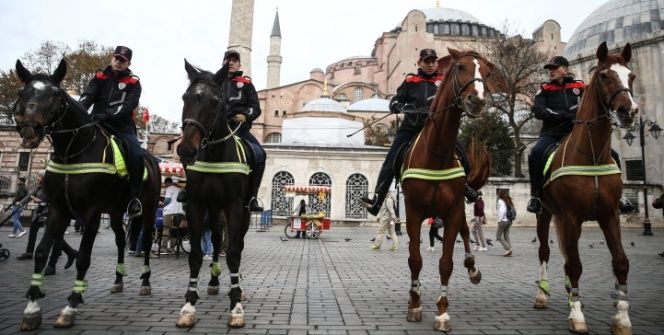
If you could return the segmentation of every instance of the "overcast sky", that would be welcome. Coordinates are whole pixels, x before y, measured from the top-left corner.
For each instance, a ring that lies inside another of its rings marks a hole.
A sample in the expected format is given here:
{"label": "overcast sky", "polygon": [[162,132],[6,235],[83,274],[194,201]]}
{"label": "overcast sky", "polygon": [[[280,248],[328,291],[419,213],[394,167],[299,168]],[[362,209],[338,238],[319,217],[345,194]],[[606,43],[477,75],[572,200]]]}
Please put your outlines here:
{"label": "overcast sky", "polygon": [[[69,0],[56,1],[40,0],[1,0],[0,5],[0,68],[6,70],[13,67],[17,59],[47,40],[62,41],[74,49],[80,40],[93,40],[104,46],[126,45],[134,50],[132,69],[141,79],[143,90],[141,103],[153,112],[173,121],[179,121],[182,104],[180,98],[187,85],[183,59],[187,58],[193,64],[210,71],[219,69],[223,54],[228,44],[231,4],[231,0],[207,0],[169,1],[163,0],[117,1]],[[281,85],[308,79],[310,70],[317,67],[324,70],[329,64],[351,56],[370,55],[375,41],[384,32],[398,26],[410,10],[434,7],[436,0],[255,0],[252,63],[252,78],[258,91],[266,85],[266,60],[275,10],[279,8],[282,38]],[[552,1],[530,0],[442,0],[440,6],[463,10],[475,16],[483,23],[500,29],[506,19],[515,24],[515,28],[527,37],[547,19],[554,19],[561,24],[563,41],[567,41],[580,23],[596,8],[607,0],[560,0]]]}

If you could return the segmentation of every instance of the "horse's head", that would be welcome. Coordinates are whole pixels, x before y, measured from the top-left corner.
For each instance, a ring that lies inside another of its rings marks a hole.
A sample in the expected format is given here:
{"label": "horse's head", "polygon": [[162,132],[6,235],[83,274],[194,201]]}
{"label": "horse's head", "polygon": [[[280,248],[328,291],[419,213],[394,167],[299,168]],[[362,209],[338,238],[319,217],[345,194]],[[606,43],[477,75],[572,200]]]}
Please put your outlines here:
{"label": "horse's head", "polygon": [[62,91],[59,85],[65,76],[67,68],[66,62],[62,59],[55,71],[52,75],[40,74],[33,74],[23,66],[24,65],[17,59],[16,68],[16,73],[24,85],[23,89],[19,92],[19,96],[14,109],[14,116],[19,133],[22,139],[21,145],[26,148],[35,148],[39,145],[46,133],[46,128],[57,119],[61,112],[61,107],[63,106]]}
{"label": "horse's head", "polygon": [[469,117],[478,117],[484,109],[491,92],[495,92],[497,89],[496,81],[490,76],[494,72],[495,66],[479,54],[473,51],[462,52],[454,49],[448,48],[449,55],[438,60],[438,68],[439,73],[446,73],[446,81],[450,81],[454,91],[455,99],[454,104],[462,108]]}
{"label": "horse's head", "polygon": [[593,77],[595,81],[599,97],[602,101],[602,103],[609,113],[615,113],[618,122],[618,126],[625,128],[631,127],[635,116],[638,112],[638,106],[634,100],[632,94],[632,84],[635,76],[627,65],[631,58],[631,47],[628,42],[623,49],[621,54],[609,54],[608,49],[605,42],[598,47],[596,54],[598,60],[598,64]]}
{"label": "horse's head", "polygon": [[225,115],[220,115],[223,113],[221,84],[225,78],[227,73],[227,67],[223,68],[215,74],[201,70],[188,63],[185,58],[185,68],[191,83],[182,97],[184,103],[182,117],[182,138],[181,142],[178,146],[177,151],[181,161],[186,164],[193,164],[200,147],[204,146],[215,127],[220,120],[226,121]]}

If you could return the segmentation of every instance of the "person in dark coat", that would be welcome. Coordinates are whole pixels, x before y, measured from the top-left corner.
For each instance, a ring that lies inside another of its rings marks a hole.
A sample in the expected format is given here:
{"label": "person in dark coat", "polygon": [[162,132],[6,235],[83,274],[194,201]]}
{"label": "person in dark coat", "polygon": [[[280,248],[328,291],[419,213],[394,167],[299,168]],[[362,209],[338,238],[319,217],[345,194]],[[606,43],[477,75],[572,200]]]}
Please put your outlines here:
{"label": "person in dark coat", "polygon": [[243,71],[240,70],[241,64],[240,54],[234,50],[228,50],[224,56],[224,64],[229,66],[229,79],[223,82],[222,89],[224,102],[228,107],[229,126],[234,130],[239,124],[240,128],[236,134],[247,142],[251,148],[256,160],[256,166],[253,167],[251,175],[252,179],[252,198],[249,205],[251,212],[262,212],[263,208],[258,203],[257,195],[265,168],[266,154],[263,148],[259,142],[250,131],[253,121],[261,115],[261,111],[256,90],[249,77],[243,75]]}
{"label": "person in dark coat", "polygon": [[[544,69],[548,70],[550,80],[540,85],[540,89],[535,97],[532,111],[535,117],[542,121],[540,135],[528,158],[531,189],[531,198],[527,206],[528,212],[537,213],[541,212],[541,202],[539,198],[542,185],[543,171],[543,160],[545,152],[550,146],[557,143],[571,132],[580,102],[586,85],[583,81],[575,79],[573,74],[569,70],[569,62],[565,57],[555,56],[544,65]],[[635,208],[627,199],[621,198],[619,203],[621,212],[631,211]],[[612,150],[611,154],[620,168],[620,160],[617,153]]]}
{"label": "person in dark coat", "polygon": [[128,204],[127,211],[130,219],[142,215],[142,206],[139,200],[144,172],[143,150],[136,134],[136,129],[133,118],[133,112],[138,107],[142,90],[139,79],[130,69],[133,52],[130,48],[123,46],[117,46],[110,64],[102,71],[97,72],[81,95],[80,102],[84,108],[88,109],[93,106],[91,114],[92,118],[99,123],[114,136],[123,141],[128,149],[126,163],[131,188],[132,198]]}
{"label": "person in dark coat", "polygon": [[[391,100],[389,107],[391,112],[397,114],[403,112],[405,116],[390,147],[389,151],[380,171],[373,198],[363,197],[359,200],[373,216],[377,216],[394,178],[393,167],[398,151],[402,145],[411,141],[422,129],[429,114],[429,109],[437,91],[443,80],[443,75],[437,72],[438,63],[436,51],[432,49],[421,49],[419,56],[417,74],[409,73],[399,87],[396,94]],[[456,149],[461,156],[462,164],[467,175],[469,171],[468,160],[463,150]],[[466,185],[466,197],[468,202],[474,202],[477,196],[475,191]]]}

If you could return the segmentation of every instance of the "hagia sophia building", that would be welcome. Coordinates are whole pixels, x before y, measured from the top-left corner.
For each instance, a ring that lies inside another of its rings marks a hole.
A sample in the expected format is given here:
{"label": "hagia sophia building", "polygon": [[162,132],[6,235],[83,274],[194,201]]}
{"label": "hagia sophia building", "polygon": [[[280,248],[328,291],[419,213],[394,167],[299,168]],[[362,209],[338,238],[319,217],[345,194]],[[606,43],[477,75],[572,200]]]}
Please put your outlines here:
{"label": "hagia sophia building", "polygon": [[[367,221],[373,219],[358,203],[358,198],[372,192],[389,143],[371,143],[363,131],[349,138],[347,134],[357,131],[367,123],[389,113],[388,103],[407,73],[415,71],[418,51],[423,48],[434,48],[442,58],[450,47],[460,49],[477,49],[501,32],[483,23],[471,14],[460,10],[436,6],[432,8],[414,9],[405,14],[403,19],[377,37],[370,55],[349,57],[330,64],[325,69],[313,68],[308,77],[293,83],[280,83],[281,47],[282,34],[277,11],[270,36],[266,88],[258,92],[263,114],[253,123],[252,132],[264,145],[268,154],[267,166],[259,194],[266,208],[271,208],[276,218],[291,215],[297,198],[289,197],[281,190],[285,184],[326,185],[332,188],[331,195],[322,200],[315,196],[307,197],[313,211],[324,211],[335,222]],[[546,20],[531,35],[540,51],[548,55],[564,54],[571,62],[571,69],[582,79],[589,80],[588,68],[593,61],[596,46],[606,40],[610,49],[621,47],[628,41],[633,43],[633,65],[639,72],[633,91],[648,118],[661,124],[664,100],[662,90],[655,89],[654,84],[662,84],[655,78],[663,73],[664,8],[660,0],[611,0],[594,11],[579,26],[567,44],[561,41],[560,26],[555,20]],[[233,0],[229,47],[241,53],[244,70],[249,68],[254,0]],[[625,195],[642,207],[641,181],[630,181],[630,169],[637,169],[641,160],[639,144],[629,146],[623,139],[625,130],[618,130],[614,132],[613,146],[622,155],[625,184]],[[507,188],[519,207],[524,208],[529,195],[528,179],[513,178],[492,178],[484,190],[485,202],[492,204],[496,201],[496,191]],[[662,146],[650,144],[647,159],[648,184],[652,185],[651,196],[662,189]],[[389,137],[394,131],[396,115],[390,115],[375,128]],[[487,215],[492,215],[493,206],[489,204]],[[650,134],[646,134],[647,140],[652,141]],[[533,141],[537,134],[530,134]]]}

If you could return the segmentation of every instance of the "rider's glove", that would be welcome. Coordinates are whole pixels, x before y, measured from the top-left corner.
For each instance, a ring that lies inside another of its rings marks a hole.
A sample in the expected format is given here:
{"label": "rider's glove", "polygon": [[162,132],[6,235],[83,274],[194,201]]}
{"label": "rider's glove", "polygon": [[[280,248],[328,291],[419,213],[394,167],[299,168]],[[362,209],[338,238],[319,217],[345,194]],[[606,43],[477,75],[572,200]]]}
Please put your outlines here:
{"label": "rider's glove", "polygon": [[245,122],[247,118],[244,114],[235,114],[237,115],[233,116],[233,121],[238,124],[241,123]]}

